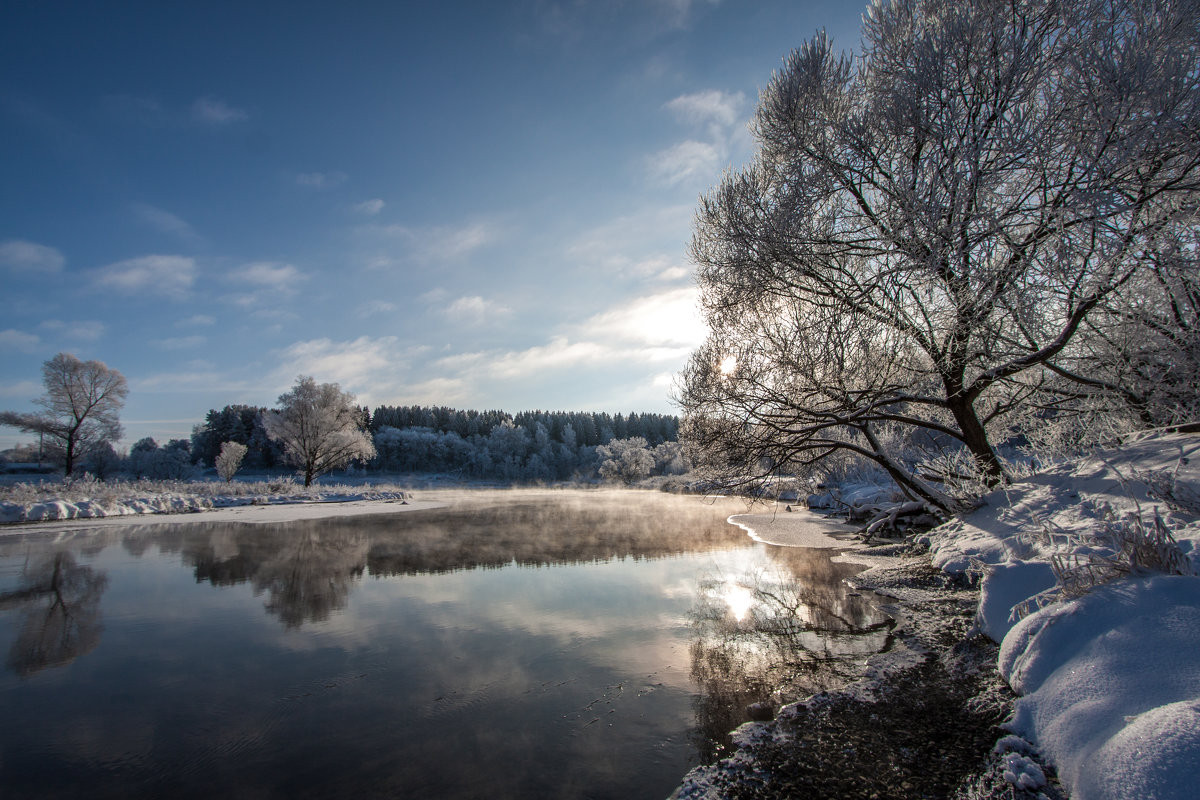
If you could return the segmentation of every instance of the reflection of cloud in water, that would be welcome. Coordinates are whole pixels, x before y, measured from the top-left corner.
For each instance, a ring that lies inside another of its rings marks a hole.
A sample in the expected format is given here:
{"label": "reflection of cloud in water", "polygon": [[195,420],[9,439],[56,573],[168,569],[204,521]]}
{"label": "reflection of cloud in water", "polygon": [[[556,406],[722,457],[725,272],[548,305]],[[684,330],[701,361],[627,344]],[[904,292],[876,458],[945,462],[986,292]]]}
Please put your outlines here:
{"label": "reflection of cloud in water", "polygon": [[691,645],[691,674],[701,690],[695,706],[700,730],[694,741],[706,760],[714,760],[724,753],[723,734],[746,720],[744,708],[753,701],[779,705],[844,683],[857,677],[859,663],[868,655],[886,647],[890,620],[873,607],[869,599],[849,590],[843,581],[858,568],[830,561],[830,551],[768,547],[766,560],[739,570],[715,571],[702,583],[692,615],[694,635]]}
{"label": "reflection of cloud in water", "polygon": [[[746,509],[742,501],[622,491],[503,490],[456,493],[459,500],[453,507],[386,516],[323,519],[274,525],[236,526],[216,523],[128,530],[122,543],[127,551],[139,556],[152,540],[162,552],[181,552],[186,563],[193,566],[197,579],[221,587],[249,582],[257,592],[267,593],[266,607],[288,627],[330,619],[333,612],[345,608],[365,573],[375,577],[441,575],[466,570],[492,570],[512,566],[584,565],[625,559],[654,560],[679,554],[746,546],[746,536],[724,520],[731,513]],[[426,596],[431,603],[435,591],[451,592],[447,582],[432,582]]]}
{"label": "reflection of cloud in water", "polygon": [[[837,583],[850,569],[752,542],[724,519],[746,507],[740,502],[608,491],[465,492],[455,508],[390,516],[251,526],[210,523],[103,530],[87,540],[113,578],[105,599],[109,639],[79,669],[61,671],[85,706],[62,693],[57,715],[72,722],[69,738],[44,725],[34,746],[89,762],[99,771],[118,762],[140,778],[155,769],[202,782],[209,793],[368,793],[372,787],[402,786],[428,796],[528,795],[565,796],[629,795],[629,775],[670,773],[668,783],[687,770],[686,731],[694,727],[691,649],[694,631],[685,625],[705,572],[725,578],[809,569],[813,584]],[[0,542],[0,553],[16,560],[31,548],[50,555],[53,545]],[[853,614],[837,596],[831,596],[837,615]],[[296,784],[294,764],[303,762],[306,783]],[[444,765],[480,764],[468,773]]]}

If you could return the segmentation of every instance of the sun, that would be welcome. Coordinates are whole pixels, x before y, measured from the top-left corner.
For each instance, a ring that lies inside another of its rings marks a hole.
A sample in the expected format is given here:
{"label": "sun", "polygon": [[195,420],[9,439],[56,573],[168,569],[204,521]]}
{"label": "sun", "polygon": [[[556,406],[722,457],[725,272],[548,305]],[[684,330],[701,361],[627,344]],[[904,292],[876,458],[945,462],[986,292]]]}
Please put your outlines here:
{"label": "sun", "polygon": [[729,375],[735,371],[737,367],[737,360],[735,356],[731,355],[723,359],[720,364],[719,368],[722,375]]}

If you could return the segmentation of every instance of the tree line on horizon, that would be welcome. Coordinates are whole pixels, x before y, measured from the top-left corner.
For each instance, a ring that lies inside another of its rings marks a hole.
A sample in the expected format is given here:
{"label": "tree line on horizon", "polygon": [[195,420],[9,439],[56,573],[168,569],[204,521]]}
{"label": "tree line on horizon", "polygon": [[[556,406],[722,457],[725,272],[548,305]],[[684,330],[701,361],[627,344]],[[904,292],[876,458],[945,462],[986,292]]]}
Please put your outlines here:
{"label": "tree line on horizon", "polygon": [[465,477],[517,481],[603,478],[631,483],[654,474],[681,474],[689,469],[678,439],[679,419],[656,413],[631,413],[523,411],[515,415],[496,410],[462,410],[444,406],[380,406],[372,412],[335,384],[318,384],[312,377],[300,376],[295,386],[279,398],[280,409],[234,404],[210,410],[188,439],[173,439],[161,444],[150,437],[139,439],[124,456],[113,448],[121,433],[119,414],[128,388],[123,374],[99,361],[81,361],[70,353],[61,353],[43,364],[45,395],[36,401],[42,412],[0,411],[0,423],[39,435],[39,443],[0,453],[0,461],[57,464],[69,478],[79,469],[103,480],[123,473],[135,478],[184,479],[195,476],[198,469],[214,468],[227,481],[243,466],[258,470],[298,467],[307,487],[320,474],[343,467],[396,472],[453,472]]}
{"label": "tree line on horizon", "polygon": [[[648,452],[649,473],[677,473],[687,470],[678,441],[679,420],[676,416],[654,413],[610,414],[606,412],[525,411],[514,414],[498,410],[458,409],[446,406],[379,406],[373,410],[359,406],[362,429],[370,434],[377,454],[361,465],[364,469],[401,472],[455,472],[467,477],[512,480],[565,480],[599,471],[605,452],[600,450],[616,441],[641,440],[640,448]],[[225,442],[235,442],[247,448],[243,463],[250,469],[274,469],[286,464],[281,443],[269,436],[263,421],[268,409],[247,405],[230,405],[207,412],[204,422],[194,428],[187,451],[191,463],[211,467]],[[130,453],[145,452],[152,441],[141,440]],[[161,450],[181,450],[185,440],[167,443]]]}

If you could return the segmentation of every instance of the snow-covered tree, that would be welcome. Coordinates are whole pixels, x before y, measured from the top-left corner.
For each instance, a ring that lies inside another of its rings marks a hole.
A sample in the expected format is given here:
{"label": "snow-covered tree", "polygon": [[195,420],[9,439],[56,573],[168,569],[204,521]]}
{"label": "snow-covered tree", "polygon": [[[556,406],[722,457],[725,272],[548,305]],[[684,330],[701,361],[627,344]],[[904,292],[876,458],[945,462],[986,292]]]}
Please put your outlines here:
{"label": "snow-covered tree", "polygon": [[66,475],[71,475],[79,459],[95,446],[120,439],[122,432],[119,415],[128,391],[126,379],[121,373],[96,360],[82,361],[70,353],[60,353],[43,364],[44,396],[34,402],[44,410],[39,413],[0,412],[0,423],[48,438],[48,443],[62,460]]}
{"label": "snow-covered tree", "polygon": [[597,447],[596,452],[601,461],[599,472],[602,478],[631,484],[648,477],[655,468],[655,459],[653,454],[648,448],[646,439],[642,437],[632,437],[624,439],[613,439],[606,444]]}
{"label": "snow-covered tree", "polygon": [[1200,189],[1200,39],[1195,0],[1080,0],[1071,4],[1040,0],[874,0],[865,16],[862,57],[839,56],[822,33],[792,53],[761,95],[752,128],[760,149],[750,166],[729,175],[700,202],[691,249],[710,335],[685,369],[681,398],[688,436],[710,464],[744,476],[796,469],[838,452],[877,462],[909,496],[952,507],[944,482],[956,479],[922,462],[921,452],[960,448],[985,486],[1005,480],[996,438],[1038,423],[1067,380],[1095,389],[1112,376],[1081,359],[1094,321],[1106,313],[1122,316],[1129,290],[1155,269],[1197,221]]}
{"label": "snow-covered tree", "polygon": [[220,451],[215,460],[214,464],[219,476],[227,482],[231,482],[237,472],[248,449],[246,445],[231,441],[227,441],[222,444]]}
{"label": "snow-covered tree", "polygon": [[354,404],[354,395],[342,391],[337,383],[317,384],[310,376],[299,376],[294,387],[279,397],[279,410],[265,412],[263,422],[269,436],[284,446],[285,458],[303,473],[306,486],[310,486],[315,477],[359,459],[365,460],[374,457],[375,449],[370,437],[362,429],[362,413]]}

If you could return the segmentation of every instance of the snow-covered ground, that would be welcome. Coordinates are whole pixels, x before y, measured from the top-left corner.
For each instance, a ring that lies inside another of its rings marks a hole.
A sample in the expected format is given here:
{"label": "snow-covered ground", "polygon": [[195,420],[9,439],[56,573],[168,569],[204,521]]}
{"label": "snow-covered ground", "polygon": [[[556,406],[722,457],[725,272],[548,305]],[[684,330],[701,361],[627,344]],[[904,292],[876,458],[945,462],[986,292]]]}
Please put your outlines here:
{"label": "snow-covered ground", "polygon": [[[985,497],[981,506],[925,535],[934,566],[951,575],[982,576],[976,626],[999,644],[999,673],[1018,695],[1008,730],[991,753],[1000,795],[965,788],[963,797],[1036,797],[1054,794],[1037,762],[1051,764],[1072,800],[1132,798],[1195,798],[1200,781],[1200,582],[1191,559],[1200,544],[1200,435],[1155,434],[1128,443],[1117,451],[1053,467]],[[678,792],[679,797],[719,797],[731,772],[771,769],[756,761],[763,739],[789,740],[786,721],[828,702],[820,696],[780,711],[780,723],[747,723],[734,736],[744,749],[722,765],[695,769]],[[824,532],[806,524],[807,512],[743,515],[734,520],[761,541],[808,546]],[[839,695],[865,701],[923,656],[903,646],[869,660],[864,679]],[[894,596],[901,616],[938,597],[900,577],[893,558],[890,566],[866,572],[854,582]],[[856,549],[848,559],[870,564],[869,550]]]}
{"label": "snow-covered ground", "polygon": [[[929,539],[934,565],[950,572],[983,569],[979,625],[1001,645],[999,670],[1019,696],[1010,730],[1039,747],[1075,800],[1107,798],[1194,798],[1200,781],[1200,579],[1193,575],[1166,575],[1146,566],[1121,574],[1129,559],[1114,553],[1113,542],[1154,530],[1155,512],[1189,559],[1200,541],[1200,436],[1176,434],[1144,437],[1108,454],[1052,468],[984,498],[985,506],[935,530]],[[1074,597],[1055,591],[1054,559],[1084,584],[1093,576],[1116,578]],[[1030,607],[1022,619],[1012,610],[1023,602]],[[1177,571],[1191,572],[1192,563],[1176,562]],[[1143,550],[1169,550],[1169,542],[1150,549],[1143,538]]]}
{"label": "snow-covered ground", "polygon": [[205,512],[207,522],[222,519],[249,522],[280,521],[340,514],[389,512],[427,506],[415,502],[407,491],[391,486],[316,485],[306,489],[286,479],[248,483],[232,483],[173,481],[103,482],[87,480],[5,486],[0,499],[0,535],[45,527],[45,523],[127,517],[137,515],[177,515]]}

